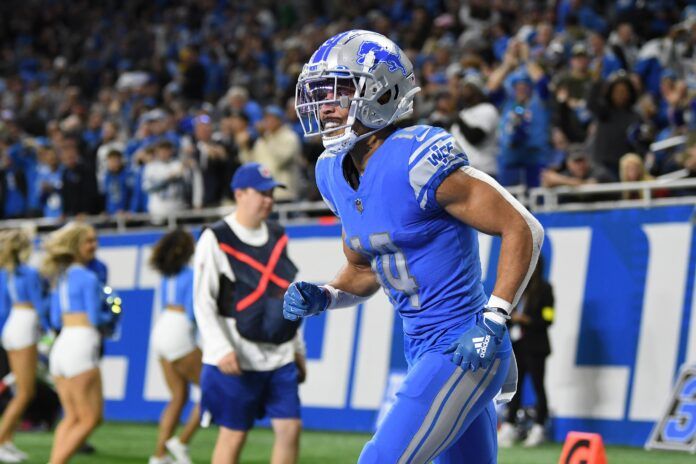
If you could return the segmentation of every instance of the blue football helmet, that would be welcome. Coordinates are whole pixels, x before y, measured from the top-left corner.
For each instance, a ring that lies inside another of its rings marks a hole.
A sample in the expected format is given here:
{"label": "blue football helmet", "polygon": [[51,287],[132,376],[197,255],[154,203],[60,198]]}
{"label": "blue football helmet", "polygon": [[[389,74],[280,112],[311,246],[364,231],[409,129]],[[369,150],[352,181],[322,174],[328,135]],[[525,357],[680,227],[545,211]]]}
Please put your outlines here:
{"label": "blue football helmet", "polygon": [[[394,42],[380,34],[364,30],[352,30],[338,34],[324,42],[304,66],[297,82],[295,106],[306,137],[320,135],[328,152],[339,152],[348,150],[359,140],[409,115],[413,110],[413,98],[420,88],[416,86],[412,64],[406,55]],[[345,125],[323,124],[319,117],[320,108],[328,103],[350,109],[348,119]],[[358,136],[352,129],[356,120],[373,131]]]}

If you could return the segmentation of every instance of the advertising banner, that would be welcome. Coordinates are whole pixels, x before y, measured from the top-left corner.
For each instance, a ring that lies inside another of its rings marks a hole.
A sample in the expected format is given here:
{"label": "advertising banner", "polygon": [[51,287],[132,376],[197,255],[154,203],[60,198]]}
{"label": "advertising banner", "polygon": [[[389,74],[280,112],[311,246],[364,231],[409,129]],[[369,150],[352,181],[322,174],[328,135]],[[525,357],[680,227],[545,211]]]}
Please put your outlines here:
{"label": "advertising banner", "polygon": [[[649,209],[539,214],[546,231],[543,252],[556,303],[556,317],[550,333],[553,354],[548,359],[546,382],[554,438],[561,441],[569,430],[600,432],[607,443],[642,445],[668,403],[681,365],[696,363],[696,325],[694,283],[696,278],[692,207],[677,206]],[[308,378],[301,388],[304,424],[308,428],[372,432],[390,375],[405,370],[400,319],[381,292],[367,302],[353,309],[338,310],[307,320],[303,327],[308,353]],[[163,232],[141,233],[101,234],[98,255],[109,267],[109,283],[123,296],[124,308],[119,339],[107,341],[103,365],[107,420],[156,421],[167,398],[167,389],[149,341],[150,330],[159,311],[157,289],[160,277],[147,265],[152,246]],[[290,255],[300,270],[297,278],[322,283],[331,279],[343,263],[339,224],[288,227]],[[490,292],[496,275],[499,239],[481,234],[479,240],[485,288]]]}

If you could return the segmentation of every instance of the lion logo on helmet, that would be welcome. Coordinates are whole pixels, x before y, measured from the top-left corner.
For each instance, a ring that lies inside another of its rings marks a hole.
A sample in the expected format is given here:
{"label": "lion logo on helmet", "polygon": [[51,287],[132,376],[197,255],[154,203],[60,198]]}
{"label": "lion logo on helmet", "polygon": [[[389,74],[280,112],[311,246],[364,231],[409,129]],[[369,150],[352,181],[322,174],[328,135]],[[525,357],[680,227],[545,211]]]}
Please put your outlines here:
{"label": "lion logo on helmet", "polygon": [[380,64],[385,64],[390,72],[400,71],[405,77],[407,74],[407,68],[402,64],[399,53],[393,51],[386,47],[375,42],[368,41],[361,43],[358,53],[357,64],[365,65],[367,56],[372,53],[374,60],[369,69],[370,72],[374,70]]}

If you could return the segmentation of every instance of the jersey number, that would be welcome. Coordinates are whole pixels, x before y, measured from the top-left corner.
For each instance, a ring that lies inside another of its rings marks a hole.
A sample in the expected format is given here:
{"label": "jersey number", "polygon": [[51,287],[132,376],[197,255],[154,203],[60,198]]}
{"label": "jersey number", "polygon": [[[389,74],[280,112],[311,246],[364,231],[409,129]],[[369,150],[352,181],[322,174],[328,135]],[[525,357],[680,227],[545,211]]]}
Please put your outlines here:
{"label": "jersey number", "polygon": [[[372,269],[378,277],[383,286],[395,291],[401,292],[409,296],[411,306],[416,308],[420,307],[420,303],[418,293],[418,286],[414,277],[410,274],[405,256],[401,250],[393,243],[388,233],[377,233],[369,236],[370,246],[377,255],[371,260]],[[364,250],[358,237],[354,237],[350,239],[351,247],[357,251]]]}

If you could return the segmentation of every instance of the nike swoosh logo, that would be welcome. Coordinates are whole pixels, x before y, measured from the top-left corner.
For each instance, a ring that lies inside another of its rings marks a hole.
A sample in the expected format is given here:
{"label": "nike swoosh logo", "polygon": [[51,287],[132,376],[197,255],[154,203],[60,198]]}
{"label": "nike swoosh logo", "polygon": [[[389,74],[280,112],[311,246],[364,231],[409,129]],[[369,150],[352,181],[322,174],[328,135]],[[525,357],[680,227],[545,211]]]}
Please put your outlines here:
{"label": "nike swoosh logo", "polygon": [[429,127],[420,137],[418,136],[415,137],[417,142],[419,142],[419,143],[423,141],[428,133],[430,129]]}

